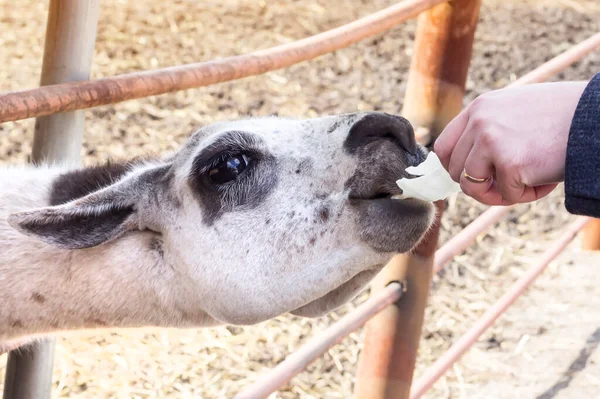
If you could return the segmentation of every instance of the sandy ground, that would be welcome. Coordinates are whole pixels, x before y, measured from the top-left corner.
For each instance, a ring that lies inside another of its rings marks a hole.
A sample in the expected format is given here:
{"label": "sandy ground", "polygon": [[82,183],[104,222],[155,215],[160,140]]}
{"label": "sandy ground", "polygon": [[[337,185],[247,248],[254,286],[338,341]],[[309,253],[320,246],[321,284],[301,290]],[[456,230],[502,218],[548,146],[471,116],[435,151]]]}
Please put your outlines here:
{"label": "sandy ground", "polygon": [[[499,324],[504,327],[491,344],[488,338],[487,347],[481,345],[467,354],[454,369],[462,374],[460,388],[464,397],[476,399],[490,398],[539,399],[594,398],[599,396],[600,380],[600,298],[598,294],[596,274],[600,258],[597,254],[579,253],[571,256],[567,253],[552,269],[539,278],[531,292],[503,317]],[[471,384],[472,376],[477,376],[477,380]]]}
{"label": "sandy ground", "polygon": [[[308,117],[360,110],[400,111],[416,27],[413,20],[375,38],[318,59],[261,76],[225,84],[88,110],[83,152],[85,164],[109,157],[132,156],[175,149],[199,125],[225,119],[272,114],[296,117]],[[249,328],[102,332],[59,337],[54,380],[55,398],[227,398],[283,359],[289,353],[365,299],[363,295],[343,309],[319,320],[307,320],[287,316]],[[594,369],[596,328],[600,328],[594,271],[598,258],[579,259],[576,243],[536,284],[431,391],[429,398],[496,397],[535,397],[553,389],[562,397],[589,397],[600,386]],[[170,1],[129,2],[122,0],[103,0],[92,78],[224,57],[292,41],[345,23],[394,3],[390,0]],[[426,317],[417,378],[527,269],[573,217],[564,211],[561,189],[537,204],[519,207],[435,278]],[[600,30],[600,5],[594,0],[563,0],[509,1],[485,0],[468,83],[467,102],[483,92],[500,87],[571,46]],[[47,2],[0,0],[0,91],[36,87],[39,78]],[[359,330],[308,368],[273,397],[282,398],[346,398],[351,396],[362,334]],[[24,162],[31,150],[33,120],[0,125],[0,163]],[[461,196],[451,199],[443,224],[442,242],[486,209]],[[600,70],[600,53],[596,52],[555,79],[587,79]],[[0,375],[3,371],[4,358],[0,357]]]}

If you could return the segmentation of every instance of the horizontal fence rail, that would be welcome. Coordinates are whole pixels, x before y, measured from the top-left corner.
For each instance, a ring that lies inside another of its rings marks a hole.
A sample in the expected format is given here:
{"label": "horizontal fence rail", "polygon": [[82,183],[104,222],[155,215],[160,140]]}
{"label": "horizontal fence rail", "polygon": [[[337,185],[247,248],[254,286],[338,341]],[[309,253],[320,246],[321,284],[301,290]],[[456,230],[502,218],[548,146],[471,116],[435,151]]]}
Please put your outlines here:
{"label": "horizontal fence rail", "polygon": [[232,57],[200,63],[196,63],[149,71],[130,73],[96,80],[45,86],[40,88],[7,93],[0,95],[0,123],[63,112],[83,109],[162,94],[224,82],[261,74],[293,65],[349,46],[361,40],[384,32],[434,6],[446,2],[446,0],[405,0],[380,11],[347,24],[319,34],[287,44]]}
{"label": "horizontal fence rail", "polygon": [[[589,218],[580,218],[569,228],[567,232],[551,245],[551,249],[546,252],[538,264],[529,271],[491,308],[476,323],[443,357],[438,360],[427,374],[412,386],[410,399],[420,398],[435,382],[492,324],[525,290],[548,265],[552,260],[556,258],[590,220]],[[289,381],[315,359],[339,341],[331,340],[331,331],[343,330],[346,336],[354,330],[346,330],[350,325],[346,323],[342,326],[336,325],[345,321],[343,319],[325,332],[326,336],[316,336],[310,344],[293,354],[236,397],[237,399],[248,398],[258,399],[266,397]],[[438,249],[435,254],[434,273],[438,272],[457,255],[471,245],[479,235],[504,218],[516,205],[504,207],[491,207]],[[600,47],[600,32],[574,46],[506,86],[512,87],[545,81]],[[369,304],[375,300],[390,304],[400,298],[390,299],[395,293],[388,288],[364,304]],[[387,305],[383,305],[381,309],[373,313],[354,329],[357,329]],[[362,308],[359,308],[344,317],[351,317]],[[354,316],[367,316],[362,314]],[[390,302],[384,302],[387,298]],[[319,351],[314,350],[318,347]]]}
{"label": "horizontal fence rail", "polygon": [[496,320],[500,316],[504,313],[545,269],[568,245],[590,220],[589,218],[581,218],[570,226],[562,236],[549,245],[550,249],[543,254],[540,261],[516,282],[510,290],[506,293],[491,307],[485,313],[448,351],[431,366],[422,378],[416,381],[411,389],[410,399],[417,399],[422,397],[427,391],[477,340]]}
{"label": "horizontal fence rail", "polygon": [[371,298],[352,312],[346,315],[340,320],[288,357],[273,369],[269,374],[265,375],[248,388],[237,395],[234,399],[256,399],[266,397],[286,383],[303,370],[313,361],[319,357],[334,345],[340,342],[351,333],[362,326],[370,319],[381,311],[401,298],[404,288],[403,284],[398,282],[392,282],[376,296]]}

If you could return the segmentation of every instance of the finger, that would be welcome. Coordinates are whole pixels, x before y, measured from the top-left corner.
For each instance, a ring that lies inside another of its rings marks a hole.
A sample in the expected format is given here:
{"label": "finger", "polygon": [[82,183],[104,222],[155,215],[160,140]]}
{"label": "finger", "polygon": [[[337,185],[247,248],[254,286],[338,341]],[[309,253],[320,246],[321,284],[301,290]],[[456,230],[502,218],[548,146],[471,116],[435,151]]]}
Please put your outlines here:
{"label": "finger", "polygon": [[[495,170],[491,154],[480,147],[478,149],[476,144],[470,151],[464,164],[464,170],[460,177],[460,183],[462,191],[466,194],[481,202],[487,203],[490,201],[497,202],[500,195],[495,189],[493,177]],[[464,173],[466,173],[471,177],[477,179],[490,179],[483,182],[476,182],[469,179]]]}
{"label": "finger", "polygon": [[463,133],[456,144],[452,152],[448,166],[448,171],[453,180],[460,183],[461,176],[465,169],[465,163],[473,147],[475,139],[475,132],[471,130],[469,122]]}
{"label": "finger", "polygon": [[496,181],[492,179],[492,183],[489,188],[487,192],[483,193],[477,200],[482,203],[492,206],[505,206],[510,205],[502,196],[498,189]]}
{"label": "finger", "polygon": [[[516,204],[505,199],[500,192],[495,181],[494,181],[487,192],[483,193],[482,195],[475,199],[482,203],[492,206],[508,206]],[[548,185],[533,187],[526,187],[522,196],[516,203],[526,203],[536,201],[544,197],[554,190],[557,186],[557,184],[550,184]]]}
{"label": "finger", "polygon": [[[526,186],[521,182],[517,173],[513,168],[507,168],[501,165],[496,169],[495,176],[498,190],[507,203],[512,204],[518,203],[521,198],[526,194],[525,192]],[[531,193],[527,193],[528,196],[531,196]]]}
{"label": "finger", "polygon": [[468,123],[469,116],[466,110],[462,112],[449,123],[436,140],[434,144],[434,151],[440,160],[445,169],[448,169],[451,155],[457,142],[463,133]]}

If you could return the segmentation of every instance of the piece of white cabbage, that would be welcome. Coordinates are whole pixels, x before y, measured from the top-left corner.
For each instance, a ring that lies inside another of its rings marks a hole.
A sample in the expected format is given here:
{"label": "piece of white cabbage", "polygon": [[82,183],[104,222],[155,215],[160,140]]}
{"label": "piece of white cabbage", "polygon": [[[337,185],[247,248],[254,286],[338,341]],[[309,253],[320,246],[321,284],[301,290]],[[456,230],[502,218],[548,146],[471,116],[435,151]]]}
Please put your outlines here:
{"label": "piece of white cabbage", "polygon": [[445,199],[454,193],[461,192],[460,185],[454,182],[442,165],[439,159],[435,153],[430,152],[425,161],[415,167],[410,167],[406,168],[407,172],[418,177],[409,179],[405,178],[400,179],[395,183],[403,190],[403,194],[392,197],[399,199],[413,198],[431,202]]}

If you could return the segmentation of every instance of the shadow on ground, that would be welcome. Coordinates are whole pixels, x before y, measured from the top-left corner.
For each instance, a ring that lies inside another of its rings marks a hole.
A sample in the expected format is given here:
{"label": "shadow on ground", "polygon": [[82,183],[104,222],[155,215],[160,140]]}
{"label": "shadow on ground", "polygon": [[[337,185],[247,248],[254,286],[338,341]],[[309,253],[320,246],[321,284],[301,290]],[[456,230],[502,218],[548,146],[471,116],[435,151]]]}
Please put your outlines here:
{"label": "shadow on ground", "polygon": [[574,360],[556,383],[535,399],[552,399],[561,391],[569,387],[569,386],[577,374],[584,370],[590,357],[597,348],[600,343],[600,328],[597,328],[588,338],[584,346],[580,351],[578,357]]}

